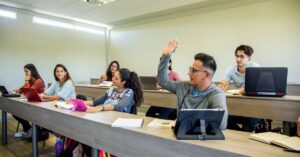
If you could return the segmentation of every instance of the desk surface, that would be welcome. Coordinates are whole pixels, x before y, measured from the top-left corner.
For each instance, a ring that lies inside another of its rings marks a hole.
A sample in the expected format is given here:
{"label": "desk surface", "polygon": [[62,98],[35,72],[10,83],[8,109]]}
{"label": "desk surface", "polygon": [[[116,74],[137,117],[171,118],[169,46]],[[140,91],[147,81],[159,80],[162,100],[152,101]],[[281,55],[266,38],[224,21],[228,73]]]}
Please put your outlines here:
{"label": "desk surface", "polygon": [[[118,156],[132,157],[155,156],[178,156],[182,157],[199,156],[221,156],[281,156],[289,157],[296,156],[300,154],[285,152],[279,147],[262,143],[248,139],[250,133],[229,130],[225,130],[224,133],[226,140],[207,141],[191,140],[177,140],[171,130],[167,128],[162,129],[154,128],[148,128],[147,124],[154,118],[150,118],[142,116],[110,111],[104,112],[94,113],[72,112],[68,110],[59,109],[54,106],[55,102],[31,103],[23,102],[15,98],[11,99],[0,97],[0,109],[8,112],[23,118],[44,127],[64,135],[96,148],[101,148]],[[135,129],[113,128],[110,126],[117,117],[136,118],[144,118],[144,124],[142,128]]]}
{"label": "desk surface", "polygon": [[[266,119],[270,119],[291,122],[295,122],[300,112],[300,96],[295,96],[287,95],[283,97],[263,97],[253,96],[231,95],[227,95],[227,104],[228,110],[230,115],[244,116],[249,117],[254,117]],[[144,104],[155,106],[163,107],[176,108],[176,96],[169,92],[164,92],[156,90],[144,90]],[[101,96],[102,94],[106,92],[107,88],[101,87],[97,87],[94,85],[76,85],[76,93],[85,95],[94,98]]]}

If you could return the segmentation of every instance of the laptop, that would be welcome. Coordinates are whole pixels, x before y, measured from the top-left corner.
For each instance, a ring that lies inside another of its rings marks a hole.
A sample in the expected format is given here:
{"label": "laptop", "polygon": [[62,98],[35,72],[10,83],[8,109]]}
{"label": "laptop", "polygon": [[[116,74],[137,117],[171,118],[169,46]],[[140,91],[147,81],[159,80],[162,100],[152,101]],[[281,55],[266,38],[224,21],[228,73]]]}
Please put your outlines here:
{"label": "laptop", "polygon": [[32,88],[21,88],[21,91],[27,99],[29,103],[30,102],[44,102],[49,101],[51,100],[45,99],[43,99],[41,98],[36,90]]}
{"label": "laptop", "polygon": [[6,86],[0,86],[0,92],[1,92],[3,97],[20,97],[20,94],[13,93],[9,93],[5,87]]}
{"label": "laptop", "polygon": [[245,95],[252,96],[282,96],[286,95],[287,77],[288,69],[285,67],[250,67],[246,69],[245,82]]}
{"label": "laptop", "polygon": [[152,76],[141,76],[139,77],[141,82],[141,83],[144,90],[157,90],[156,85],[157,81],[156,77]]}

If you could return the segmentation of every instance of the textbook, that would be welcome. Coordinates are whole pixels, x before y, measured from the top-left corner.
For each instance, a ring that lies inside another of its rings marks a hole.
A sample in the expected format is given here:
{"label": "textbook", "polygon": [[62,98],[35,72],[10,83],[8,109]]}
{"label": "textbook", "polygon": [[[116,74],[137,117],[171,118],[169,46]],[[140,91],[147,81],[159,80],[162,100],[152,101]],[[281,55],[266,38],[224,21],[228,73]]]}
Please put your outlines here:
{"label": "textbook", "polygon": [[59,108],[64,109],[71,110],[73,108],[73,104],[67,104],[67,103],[63,101],[59,101],[57,102],[56,102],[55,106]]}
{"label": "textbook", "polygon": [[143,120],[142,118],[138,119],[128,118],[118,118],[112,123],[112,127],[116,127],[129,128],[141,128],[143,124]]}
{"label": "textbook", "polygon": [[156,119],[153,120],[149,123],[148,123],[147,127],[156,128],[172,128],[170,127],[175,126],[175,121],[173,120]]}
{"label": "textbook", "polygon": [[300,151],[300,138],[295,136],[291,137],[289,137],[289,136],[276,133],[270,132],[264,132],[266,133],[251,134],[249,138],[253,140],[254,140],[266,143],[271,144],[277,145],[288,149],[293,150]]}

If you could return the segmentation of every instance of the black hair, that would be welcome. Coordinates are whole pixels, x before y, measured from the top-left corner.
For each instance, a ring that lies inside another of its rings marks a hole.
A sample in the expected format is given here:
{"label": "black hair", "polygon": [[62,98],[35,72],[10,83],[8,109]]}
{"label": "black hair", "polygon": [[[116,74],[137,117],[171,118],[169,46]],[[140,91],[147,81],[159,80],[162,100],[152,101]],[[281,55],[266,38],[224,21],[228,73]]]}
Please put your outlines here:
{"label": "black hair", "polygon": [[237,47],[235,51],[235,55],[237,55],[237,51],[241,50],[244,51],[245,55],[249,56],[250,58],[254,52],[252,48],[253,47],[251,47],[247,45],[241,45]]}
{"label": "black hair", "polygon": [[36,68],[33,64],[29,63],[31,64],[26,64],[24,67],[24,69],[28,69],[31,73],[31,80],[28,81],[30,82],[28,83],[33,84],[34,80],[41,79],[43,81]]}
{"label": "black hair", "polygon": [[134,92],[134,105],[136,106],[140,106],[144,100],[143,96],[143,92],[142,88],[138,75],[134,71],[130,72],[131,71],[125,68],[123,68],[118,70],[120,74],[121,81],[126,81],[125,85],[124,86],[125,88],[129,88],[133,90]]}
{"label": "black hair", "polygon": [[212,70],[213,74],[214,74],[217,68],[217,65],[214,58],[211,56],[207,54],[203,53],[199,53],[195,55],[194,58],[195,60],[199,60],[202,61],[204,67],[208,68],[208,69]]}
{"label": "black hair", "polygon": [[115,60],[111,62],[110,63],[106,71],[107,81],[112,81],[113,76],[112,75],[111,68],[112,64],[115,64],[113,63],[117,64],[117,70],[119,70],[120,66],[118,62],[118,61]]}

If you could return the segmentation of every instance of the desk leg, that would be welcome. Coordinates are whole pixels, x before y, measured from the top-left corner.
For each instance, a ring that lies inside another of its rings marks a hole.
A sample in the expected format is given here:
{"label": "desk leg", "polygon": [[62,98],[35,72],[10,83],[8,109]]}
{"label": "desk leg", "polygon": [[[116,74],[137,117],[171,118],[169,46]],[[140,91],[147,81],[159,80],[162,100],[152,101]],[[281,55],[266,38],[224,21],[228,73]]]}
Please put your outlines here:
{"label": "desk leg", "polygon": [[7,112],[6,112],[2,110],[2,145],[6,145],[7,143]]}
{"label": "desk leg", "polygon": [[99,157],[99,153],[98,149],[94,148],[92,148],[92,157]]}
{"label": "desk leg", "polygon": [[32,143],[33,157],[38,157],[38,141],[37,136],[38,138],[37,133],[37,125],[33,123],[32,124]]}

